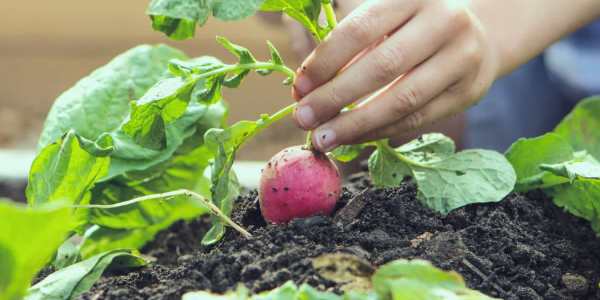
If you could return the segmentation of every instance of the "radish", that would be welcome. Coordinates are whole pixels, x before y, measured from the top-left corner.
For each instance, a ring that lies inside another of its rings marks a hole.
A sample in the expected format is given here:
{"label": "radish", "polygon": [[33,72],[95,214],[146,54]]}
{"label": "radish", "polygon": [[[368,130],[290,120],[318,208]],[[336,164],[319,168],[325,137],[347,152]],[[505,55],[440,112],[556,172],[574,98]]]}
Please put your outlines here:
{"label": "radish", "polygon": [[261,212],[266,221],[273,223],[285,223],[295,218],[304,218],[320,214],[325,215],[331,214],[341,194],[342,179],[335,163],[324,154],[306,149],[302,146],[294,146],[283,150],[272,157],[263,171],[260,182],[259,195]]}

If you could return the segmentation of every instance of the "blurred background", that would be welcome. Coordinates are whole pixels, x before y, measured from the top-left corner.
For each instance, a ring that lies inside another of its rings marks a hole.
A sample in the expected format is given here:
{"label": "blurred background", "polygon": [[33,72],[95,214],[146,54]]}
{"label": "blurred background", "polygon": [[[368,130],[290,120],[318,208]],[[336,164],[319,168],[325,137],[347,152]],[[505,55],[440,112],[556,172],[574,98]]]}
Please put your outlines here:
{"label": "blurred background", "polygon": [[[120,53],[139,44],[165,43],[183,50],[190,56],[212,55],[229,62],[233,62],[233,57],[217,45],[214,39],[215,35],[222,35],[252,50],[258,58],[268,59],[268,51],[264,40],[269,39],[278,47],[287,64],[293,67],[298,65],[285,30],[265,23],[255,16],[239,22],[225,23],[211,19],[204,28],[198,30],[194,39],[180,42],[167,39],[163,34],[152,30],[149,18],[144,14],[148,0],[70,1],[4,1],[2,23],[0,27],[0,146],[4,154],[8,148],[12,154],[25,153],[34,148],[48,110],[58,95],[95,69],[103,65]],[[230,123],[242,119],[256,119],[260,114],[273,112],[291,102],[289,87],[281,86],[282,76],[276,74],[263,78],[253,73],[238,90],[225,90],[225,97],[231,105]],[[267,130],[242,149],[238,157],[243,160],[266,160],[284,146],[301,143],[304,135],[289,119],[272,129]],[[3,169],[18,167],[3,165]]]}

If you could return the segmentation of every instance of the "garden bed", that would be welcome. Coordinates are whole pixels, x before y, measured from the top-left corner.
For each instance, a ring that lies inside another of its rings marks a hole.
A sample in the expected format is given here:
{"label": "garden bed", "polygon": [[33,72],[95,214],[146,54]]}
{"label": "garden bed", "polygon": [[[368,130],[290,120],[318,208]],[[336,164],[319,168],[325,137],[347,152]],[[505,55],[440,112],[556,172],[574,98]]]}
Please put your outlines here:
{"label": "garden bed", "polygon": [[[458,209],[443,217],[420,204],[416,199],[415,187],[408,182],[398,188],[390,189],[369,189],[365,194],[366,205],[355,219],[342,225],[328,217],[316,217],[295,221],[285,226],[266,225],[261,217],[255,191],[239,198],[234,211],[234,220],[247,228],[255,236],[247,241],[231,229],[221,242],[210,248],[200,248],[199,241],[211,224],[202,220],[189,223],[178,222],[141,251],[156,258],[155,262],[144,268],[121,274],[107,274],[79,299],[179,299],[183,293],[195,290],[208,290],[221,293],[234,288],[241,282],[254,292],[272,289],[291,279],[297,283],[306,282],[321,290],[339,291],[340,285],[321,277],[312,264],[312,258],[325,253],[343,252],[355,255],[377,265],[399,258],[420,258],[425,259],[446,270],[455,270],[464,277],[469,287],[479,290],[489,295],[505,299],[600,299],[600,294],[596,286],[600,278],[600,242],[587,222],[565,213],[540,192],[532,192],[525,195],[511,194],[499,203],[477,204]],[[369,185],[363,177],[355,177],[344,191],[340,207]]]}

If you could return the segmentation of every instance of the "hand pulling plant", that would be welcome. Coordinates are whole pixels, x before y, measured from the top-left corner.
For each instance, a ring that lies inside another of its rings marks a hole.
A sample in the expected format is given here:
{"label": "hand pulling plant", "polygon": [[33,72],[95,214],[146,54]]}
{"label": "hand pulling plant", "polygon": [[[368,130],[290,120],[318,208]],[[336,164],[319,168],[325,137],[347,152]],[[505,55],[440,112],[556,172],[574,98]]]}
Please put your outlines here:
{"label": "hand pulling plant", "polygon": [[[221,94],[223,88],[238,88],[245,77],[254,72],[264,76],[274,73],[283,73],[286,86],[294,81],[295,73],[285,63],[273,44],[266,42],[271,54],[269,60],[257,60],[249,50],[218,36],[217,41],[238,59],[231,65],[213,57],[190,58],[172,47],[142,45],[129,50],[81,80],[57,99],[47,118],[39,143],[39,153],[31,167],[27,192],[29,209],[0,202],[2,230],[0,234],[0,299],[19,299],[34,275],[56,251],[53,264],[73,284],[68,287],[45,280],[30,289],[29,298],[42,298],[60,294],[69,299],[88,288],[115,259],[127,262],[125,266],[141,266],[143,262],[132,249],[139,249],[159,232],[178,220],[189,220],[209,212],[213,219],[212,227],[202,239],[203,244],[210,245],[220,240],[229,225],[247,238],[251,234],[228,219],[240,188],[232,168],[237,152],[247,141],[293,112],[295,102],[272,114],[263,114],[256,120],[227,124],[227,108]],[[538,138],[517,141],[505,156],[489,150],[468,150],[456,153],[453,141],[441,134],[427,134],[395,149],[384,140],[336,148],[329,156],[343,163],[355,159],[367,146],[376,148],[368,162],[370,178],[377,187],[397,187],[409,176],[418,186],[418,199],[425,205],[442,214],[469,204],[499,201],[513,189],[516,179],[519,191],[540,188],[553,196],[556,203],[576,215],[591,221],[595,230],[599,233],[600,165],[600,142],[597,138],[600,111],[597,98],[583,102],[554,132]],[[260,189],[263,216],[270,222],[282,223],[296,217],[330,213],[340,194],[340,173],[328,157],[306,149],[290,148],[276,155],[264,171]],[[259,11],[283,12],[303,25],[319,43],[337,25],[332,6],[328,0],[221,0],[209,1],[187,0],[152,0],[148,8],[153,27],[175,39],[191,38],[210,16],[226,21],[243,19]],[[80,235],[84,240],[76,247],[68,241],[57,249],[67,236]],[[210,166],[210,179],[203,175]],[[318,22],[323,12],[327,22]]]}

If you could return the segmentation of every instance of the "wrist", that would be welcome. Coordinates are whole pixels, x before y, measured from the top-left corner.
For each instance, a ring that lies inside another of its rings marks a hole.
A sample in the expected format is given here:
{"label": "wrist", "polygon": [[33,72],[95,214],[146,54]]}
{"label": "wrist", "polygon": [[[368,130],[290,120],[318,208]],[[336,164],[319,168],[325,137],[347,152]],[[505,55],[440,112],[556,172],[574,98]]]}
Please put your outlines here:
{"label": "wrist", "polygon": [[563,37],[582,27],[600,17],[600,0],[581,0],[575,4],[570,0],[558,0],[549,2],[545,0],[531,0],[524,2],[520,0],[507,0],[502,2],[482,0],[471,0],[471,9],[480,21],[485,32],[491,47],[495,49],[498,67],[498,77],[507,74],[541,53],[549,46]]}

